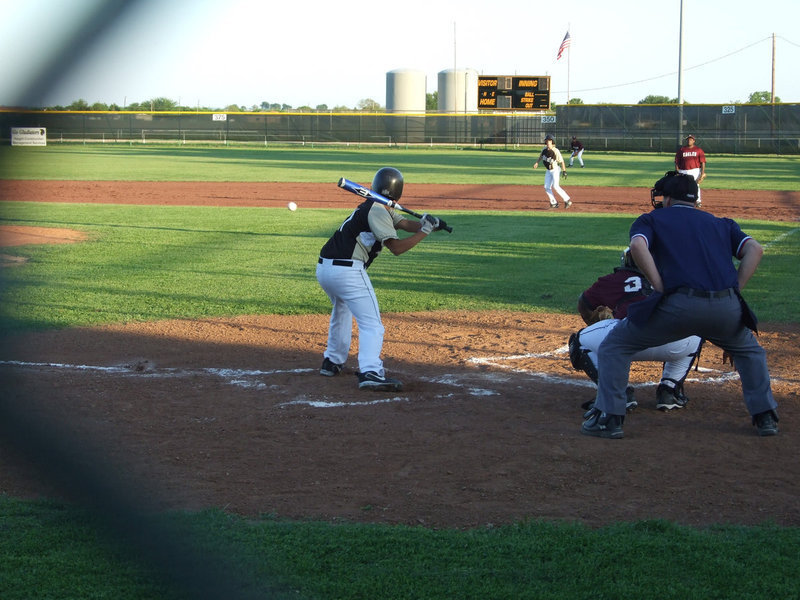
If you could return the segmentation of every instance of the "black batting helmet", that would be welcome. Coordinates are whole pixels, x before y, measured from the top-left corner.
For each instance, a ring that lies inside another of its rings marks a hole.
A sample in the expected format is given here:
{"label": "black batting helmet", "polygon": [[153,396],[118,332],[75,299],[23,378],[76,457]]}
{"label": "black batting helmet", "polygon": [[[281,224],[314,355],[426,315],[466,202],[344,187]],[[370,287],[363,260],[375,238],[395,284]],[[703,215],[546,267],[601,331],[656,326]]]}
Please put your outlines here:
{"label": "black batting helmet", "polygon": [[404,181],[402,173],[395,168],[389,167],[385,167],[378,170],[375,175],[371,186],[371,190],[398,202],[402,194]]}

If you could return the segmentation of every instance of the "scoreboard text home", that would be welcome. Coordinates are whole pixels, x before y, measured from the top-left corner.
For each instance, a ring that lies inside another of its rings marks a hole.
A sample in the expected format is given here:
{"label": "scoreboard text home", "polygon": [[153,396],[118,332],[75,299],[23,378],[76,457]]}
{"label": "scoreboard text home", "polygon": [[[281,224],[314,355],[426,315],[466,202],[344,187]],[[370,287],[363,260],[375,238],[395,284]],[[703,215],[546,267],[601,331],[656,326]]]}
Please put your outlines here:
{"label": "scoreboard text home", "polygon": [[550,106],[550,76],[478,76],[478,109],[483,110],[547,110]]}

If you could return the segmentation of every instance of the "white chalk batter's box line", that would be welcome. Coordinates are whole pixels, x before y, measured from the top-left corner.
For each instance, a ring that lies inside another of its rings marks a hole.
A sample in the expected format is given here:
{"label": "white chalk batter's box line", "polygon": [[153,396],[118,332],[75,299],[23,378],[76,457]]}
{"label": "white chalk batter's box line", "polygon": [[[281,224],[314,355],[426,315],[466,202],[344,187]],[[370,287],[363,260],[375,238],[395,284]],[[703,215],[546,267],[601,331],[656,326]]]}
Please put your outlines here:
{"label": "white chalk batter's box line", "polygon": [[[574,386],[596,388],[595,383],[582,379],[573,379],[517,367],[508,362],[534,358],[551,359],[568,354],[570,348],[566,345],[553,351],[541,353],[530,353],[504,356],[478,357],[468,359],[469,363],[494,367],[515,373],[524,374],[547,383],[565,384]],[[698,371],[706,374],[719,373],[719,376],[708,376],[701,379],[697,378],[687,377],[685,382],[694,383],[720,383],[739,380],[738,372],[724,372],[699,366]],[[634,388],[655,387],[658,382],[631,383]],[[782,381],[781,379],[772,377],[771,381]]]}
{"label": "white chalk batter's box line", "polygon": [[[263,390],[271,386],[263,380],[275,375],[312,373],[317,370],[308,368],[263,370],[255,369],[205,368],[194,369],[180,368],[158,368],[141,362],[134,365],[101,366],[97,365],[80,365],[46,362],[0,361],[0,366],[7,366],[24,368],[95,372],[124,377],[179,378],[201,375],[222,378],[227,384],[247,389]],[[568,385],[595,389],[595,384],[579,375],[574,378],[560,376],[515,366],[512,362],[528,359],[550,359],[559,358],[568,353],[568,346],[563,346],[551,352],[469,358],[467,363],[488,366],[517,375],[523,375],[544,383]],[[467,374],[449,374],[422,379],[428,382],[456,387],[472,396],[492,396],[501,395],[498,391],[465,383],[467,379],[478,379],[488,384],[508,381],[509,376],[494,372],[471,372]],[[408,397],[383,398],[367,401],[327,401],[300,396],[293,401],[282,403],[276,406],[306,405],[318,408],[350,407],[409,401]],[[687,378],[687,382],[714,384],[737,380],[739,373],[717,371],[712,369],[700,368],[700,372],[721,374],[700,379]],[[656,382],[633,384],[638,388],[655,386]],[[774,377],[772,381],[782,381]]]}

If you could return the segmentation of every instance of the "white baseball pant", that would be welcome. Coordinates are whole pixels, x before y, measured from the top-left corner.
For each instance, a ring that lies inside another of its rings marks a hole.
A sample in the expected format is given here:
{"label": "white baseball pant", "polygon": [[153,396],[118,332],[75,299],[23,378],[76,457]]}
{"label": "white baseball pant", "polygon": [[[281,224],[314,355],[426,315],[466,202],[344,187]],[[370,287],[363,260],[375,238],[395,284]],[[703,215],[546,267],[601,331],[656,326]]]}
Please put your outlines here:
{"label": "white baseball pant", "polygon": [[[692,169],[678,169],[678,173],[682,174],[686,174],[690,175],[697,181],[701,173],[700,167]],[[698,183],[698,200],[701,200],[701,191]]]}
{"label": "white baseball pant", "polygon": [[[699,347],[701,340],[698,336],[690,336],[685,338],[659,346],[645,349],[633,355],[632,361],[648,361],[663,362],[662,381],[667,379],[676,382],[682,381],[688,373]],[[593,324],[580,331],[579,338],[580,346],[588,351],[588,355],[594,366],[598,368],[597,351],[602,342],[610,332],[621,320],[615,319],[606,319]]]}
{"label": "white baseball pant", "polygon": [[550,170],[546,170],[544,184],[544,188],[551,205],[556,205],[557,201],[553,193],[553,189],[560,196],[565,203],[570,200],[570,196],[559,185],[561,170],[557,165]]}
{"label": "white baseball pant", "polygon": [[385,375],[381,354],[384,334],[377,298],[363,262],[356,260],[352,261],[353,266],[335,266],[331,259],[322,259],[322,263],[318,263],[316,269],[317,280],[330,299],[333,306],[330,319],[327,346],[324,355],[336,364],[345,364],[349,354],[352,337],[353,317],[358,327],[358,363],[361,374],[372,370],[381,376]]}

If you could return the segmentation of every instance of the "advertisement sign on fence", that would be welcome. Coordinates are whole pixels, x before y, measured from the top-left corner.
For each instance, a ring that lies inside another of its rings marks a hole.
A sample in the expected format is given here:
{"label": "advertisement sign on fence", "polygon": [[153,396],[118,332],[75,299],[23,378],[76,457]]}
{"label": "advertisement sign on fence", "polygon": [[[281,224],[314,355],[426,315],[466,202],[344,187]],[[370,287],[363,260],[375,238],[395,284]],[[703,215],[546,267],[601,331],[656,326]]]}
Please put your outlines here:
{"label": "advertisement sign on fence", "polygon": [[46,128],[37,128],[11,127],[11,146],[46,146]]}

